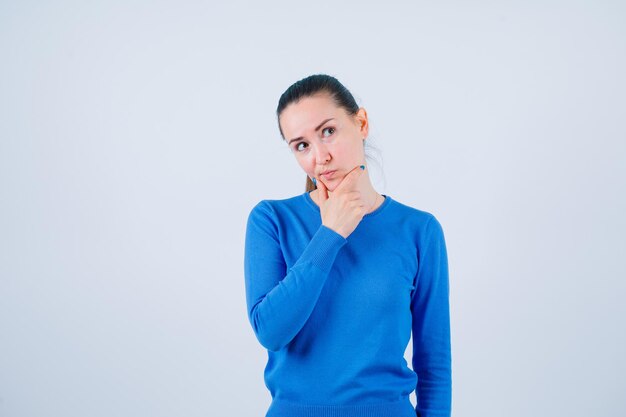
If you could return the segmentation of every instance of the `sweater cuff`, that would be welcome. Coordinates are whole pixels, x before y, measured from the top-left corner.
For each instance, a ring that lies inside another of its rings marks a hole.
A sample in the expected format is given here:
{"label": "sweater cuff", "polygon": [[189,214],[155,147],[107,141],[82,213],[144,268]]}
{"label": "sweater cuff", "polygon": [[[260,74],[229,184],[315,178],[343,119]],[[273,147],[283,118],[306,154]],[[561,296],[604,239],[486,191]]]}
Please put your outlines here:
{"label": "sweater cuff", "polygon": [[340,249],[347,243],[347,239],[338,233],[322,224],[313,236],[299,259],[297,263],[308,262],[316,266],[325,272],[329,272]]}

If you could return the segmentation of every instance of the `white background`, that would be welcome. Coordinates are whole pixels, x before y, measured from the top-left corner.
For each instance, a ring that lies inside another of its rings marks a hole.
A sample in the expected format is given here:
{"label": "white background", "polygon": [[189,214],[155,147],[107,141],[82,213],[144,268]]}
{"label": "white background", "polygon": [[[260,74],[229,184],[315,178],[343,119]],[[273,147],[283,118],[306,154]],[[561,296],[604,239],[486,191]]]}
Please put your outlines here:
{"label": "white background", "polygon": [[0,1],[0,417],[67,416],[263,416],[271,400],[262,378],[267,354],[255,337],[246,315],[243,270],[244,223],[251,208],[261,199],[285,198],[304,192],[305,175],[281,139],[274,114],[279,96],[290,84],[312,73],[328,73],[344,83],[370,115],[370,141],[379,149],[372,179],[378,192],[436,215],[445,229],[450,269],[453,366],[453,416],[616,416],[625,414],[626,218],[626,5],[620,1],[391,1],[309,2],[91,1]]}

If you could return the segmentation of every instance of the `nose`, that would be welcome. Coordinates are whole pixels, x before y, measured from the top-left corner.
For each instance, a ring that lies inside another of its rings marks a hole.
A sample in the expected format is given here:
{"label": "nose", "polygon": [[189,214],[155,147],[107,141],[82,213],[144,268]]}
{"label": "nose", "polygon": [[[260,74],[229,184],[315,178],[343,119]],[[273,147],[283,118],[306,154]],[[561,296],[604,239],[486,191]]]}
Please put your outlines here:
{"label": "nose", "polygon": [[321,165],[325,164],[329,159],[330,161],[330,155],[325,144],[317,144],[313,147],[315,148],[315,153],[316,163],[320,165]]}

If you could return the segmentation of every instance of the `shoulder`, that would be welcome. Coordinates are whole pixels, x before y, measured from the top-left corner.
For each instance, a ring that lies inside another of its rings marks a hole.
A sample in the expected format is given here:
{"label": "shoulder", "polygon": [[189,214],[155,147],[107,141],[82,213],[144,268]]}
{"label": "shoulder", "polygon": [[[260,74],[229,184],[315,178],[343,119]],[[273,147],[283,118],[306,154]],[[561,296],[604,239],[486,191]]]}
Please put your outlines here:
{"label": "shoulder", "polygon": [[401,202],[395,199],[392,199],[390,208],[394,215],[399,216],[403,218],[408,219],[413,223],[424,226],[427,226],[431,223],[439,223],[438,219],[432,212],[417,208]]}
{"label": "shoulder", "polygon": [[298,207],[302,206],[304,200],[302,195],[297,195],[291,197],[280,199],[264,199],[259,201],[252,207],[251,212],[260,211],[281,211],[290,208]]}
{"label": "shoulder", "polygon": [[393,199],[390,206],[392,216],[402,222],[403,228],[409,229],[419,247],[424,245],[427,241],[443,237],[443,227],[437,216],[433,212],[411,206]]}
{"label": "shoulder", "polygon": [[305,203],[304,201],[303,194],[281,199],[264,199],[257,202],[251,209],[248,216],[249,221],[260,220],[270,220],[275,221],[281,218],[290,217],[291,214],[301,211]]}

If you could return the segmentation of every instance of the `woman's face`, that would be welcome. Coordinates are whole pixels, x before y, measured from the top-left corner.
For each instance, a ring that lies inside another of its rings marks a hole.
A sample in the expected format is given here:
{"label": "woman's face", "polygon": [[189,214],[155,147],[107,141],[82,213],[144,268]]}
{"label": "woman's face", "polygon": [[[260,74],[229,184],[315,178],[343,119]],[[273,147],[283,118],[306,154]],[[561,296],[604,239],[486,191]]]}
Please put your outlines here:
{"label": "woman's face", "polygon": [[[318,94],[314,96],[304,98],[296,103],[292,103],[285,108],[279,117],[280,125],[287,143],[298,163],[308,176],[323,181],[329,191],[333,191],[347,173],[357,166],[365,163],[363,140],[367,137],[368,129],[367,112],[361,107],[355,116],[349,116],[343,108],[337,106],[328,94]],[[326,171],[335,171],[330,175],[320,175]]]}

